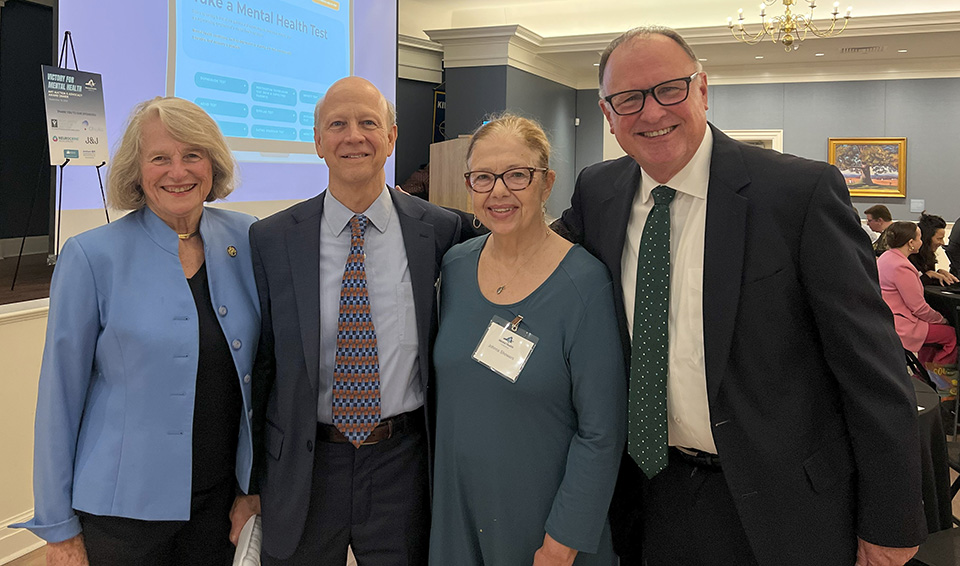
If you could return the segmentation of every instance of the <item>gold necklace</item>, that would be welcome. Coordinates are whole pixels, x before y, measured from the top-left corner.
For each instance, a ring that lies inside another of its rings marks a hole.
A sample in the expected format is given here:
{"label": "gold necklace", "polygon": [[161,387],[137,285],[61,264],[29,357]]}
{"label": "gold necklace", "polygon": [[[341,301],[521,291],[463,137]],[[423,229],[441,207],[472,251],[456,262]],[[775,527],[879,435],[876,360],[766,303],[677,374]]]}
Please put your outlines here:
{"label": "gold necklace", "polygon": [[199,229],[195,230],[195,231],[187,233],[179,233],[177,234],[179,239],[184,241],[190,239],[195,236],[199,234]]}
{"label": "gold necklace", "polygon": [[[517,267],[514,271],[513,275],[496,289],[496,294],[500,295],[507,285],[511,283],[519,273],[519,269]],[[535,250],[530,255],[532,258],[541,249],[548,238],[549,232],[545,230],[544,236]],[[502,280],[502,276],[500,274],[499,264],[497,270],[500,279]],[[515,263],[518,266],[523,262],[519,261]]]}

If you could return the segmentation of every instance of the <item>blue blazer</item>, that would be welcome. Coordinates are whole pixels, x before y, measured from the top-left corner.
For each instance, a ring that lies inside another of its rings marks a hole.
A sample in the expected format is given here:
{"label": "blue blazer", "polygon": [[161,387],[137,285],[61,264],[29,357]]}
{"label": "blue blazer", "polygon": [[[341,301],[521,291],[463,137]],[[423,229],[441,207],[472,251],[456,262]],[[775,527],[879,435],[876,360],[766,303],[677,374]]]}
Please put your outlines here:
{"label": "blue blazer", "polygon": [[[36,415],[34,474],[35,517],[20,525],[52,543],[68,539],[82,531],[74,509],[95,514],[149,520],[187,520],[190,516],[192,469],[192,430],[199,338],[196,306],[178,257],[178,237],[147,207],[114,222],[68,239],[60,254],[51,285],[51,296]],[[206,207],[200,222],[212,302],[233,355],[244,403],[237,449],[236,476],[241,489],[248,489],[252,459],[250,376],[259,335],[259,310],[247,233],[253,216]]]}

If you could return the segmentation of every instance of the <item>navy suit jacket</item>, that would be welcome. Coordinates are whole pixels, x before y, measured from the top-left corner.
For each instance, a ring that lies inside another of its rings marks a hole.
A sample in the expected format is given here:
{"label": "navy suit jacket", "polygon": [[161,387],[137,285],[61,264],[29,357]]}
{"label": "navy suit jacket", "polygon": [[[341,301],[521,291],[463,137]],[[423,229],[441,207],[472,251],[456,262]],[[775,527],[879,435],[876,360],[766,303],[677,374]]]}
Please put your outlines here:
{"label": "navy suit jacket", "polygon": [[[851,206],[844,181],[836,167],[750,146],[733,140],[712,126],[714,139],[708,191],[703,278],[704,360],[713,434],[726,479],[753,550],[762,565],[854,564],[858,536],[875,544],[906,547],[920,543],[926,532],[922,509],[920,457],[915,399],[889,309],[880,296],[875,258]],[[640,166],[629,156],[586,168],[579,176],[570,208],[562,216],[560,229],[608,265],[615,285],[620,332],[628,357],[630,349],[621,287],[621,255],[633,198],[640,184]],[[635,499],[645,478],[626,455],[611,513],[618,553],[636,553],[639,540]]]}
{"label": "navy suit jacket", "polygon": [[[320,319],[319,300],[319,242],[324,193],[256,223],[250,228],[250,241],[262,316],[261,337],[254,366],[253,395],[255,401],[253,425],[255,459],[252,488],[261,494],[264,550],[271,555],[283,559],[291,556],[300,541],[307,514],[313,475],[313,450],[316,439],[319,368]],[[389,190],[399,217],[412,283],[418,333],[420,377],[428,404],[432,371],[432,345],[437,332],[436,285],[444,253],[459,240],[460,222],[457,216],[415,197]]]}

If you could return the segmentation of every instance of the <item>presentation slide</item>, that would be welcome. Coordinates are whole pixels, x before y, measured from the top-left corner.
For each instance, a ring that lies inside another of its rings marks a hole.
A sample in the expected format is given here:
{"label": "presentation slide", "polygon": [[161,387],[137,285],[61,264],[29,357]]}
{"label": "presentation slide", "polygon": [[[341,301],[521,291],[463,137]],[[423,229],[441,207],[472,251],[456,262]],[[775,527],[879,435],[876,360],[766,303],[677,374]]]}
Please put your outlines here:
{"label": "presentation slide", "polygon": [[[229,1],[221,0],[171,0],[170,27],[167,70],[167,93],[196,102],[215,118],[234,149],[245,152],[242,156],[247,161],[291,161],[289,154],[304,154],[315,158],[313,139],[313,112],[315,103],[332,83],[351,72],[351,0],[312,2],[296,4],[272,0]],[[311,63],[318,60],[324,62],[320,66]]]}
{"label": "presentation slide", "polygon": [[[99,0],[95,7],[87,2],[60,2],[59,7],[59,33],[70,30],[81,70],[102,75],[107,132],[112,152],[120,141],[131,110],[139,102],[158,96],[177,96],[196,102],[217,121],[240,164],[240,183],[227,202],[292,201],[313,197],[327,187],[327,170],[313,145],[313,107],[332,82],[352,74],[371,80],[391,102],[396,100],[397,0],[177,0],[134,2],[127,0]],[[68,166],[64,168],[62,210],[94,211],[103,207],[94,167]],[[387,164],[387,183],[394,183],[392,157]]]}

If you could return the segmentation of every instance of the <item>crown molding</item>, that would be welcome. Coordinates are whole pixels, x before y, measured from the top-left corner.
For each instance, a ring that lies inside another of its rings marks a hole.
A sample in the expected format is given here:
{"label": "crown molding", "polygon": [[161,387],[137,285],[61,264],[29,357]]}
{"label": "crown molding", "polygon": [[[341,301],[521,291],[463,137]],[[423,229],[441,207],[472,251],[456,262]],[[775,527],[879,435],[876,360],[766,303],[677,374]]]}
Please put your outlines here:
{"label": "crown molding", "polygon": [[[424,31],[432,41],[424,43],[443,46],[443,64],[446,68],[508,65],[576,89],[596,88],[596,75],[589,71],[569,68],[557,62],[557,57],[546,59],[544,55],[601,52],[620,32],[543,37],[519,24],[431,30]],[[955,56],[907,60],[871,60],[867,66],[861,62],[819,63],[815,65],[804,63],[765,67],[706,67],[713,84],[734,84],[784,82],[811,82],[955,77],[960,76],[960,67]],[[911,14],[853,17],[842,37],[867,37],[960,31],[960,10]],[[739,44],[726,25],[677,29],[692,46]],[[829,22],[828,18],[816,22]]]}
{"label": "crown molding", "polygon": [[398,77],[404,79],[435,83],[440,84],[442,80],[443,58],[443,48],[441,44],[424,39],[405,35],[398,35]]}
{"label": "crown molding", "polygon": [[576,73],[566,67],[545,59],[540,55],[550,52],[543,49],[544,38],[520,25],[508,25],[438,30],[424,30],[430,39],[442,45],[444,50],[444,68],[453,68],[487,66],[510,66],[533,74],[572,88],[576,88]]}
{"label": "crown molding", "polygon": [[937,57],[906,63],[895,60],[871,60],[866,71],[862,62],[846,62],[792,65],[787,67],[773,65],[767,66],[758,65],[748,68],[741,66],[717,66],[706,69],[710,85],[782,83],[834,82],[944,78],[960,78],[960,57]]}

